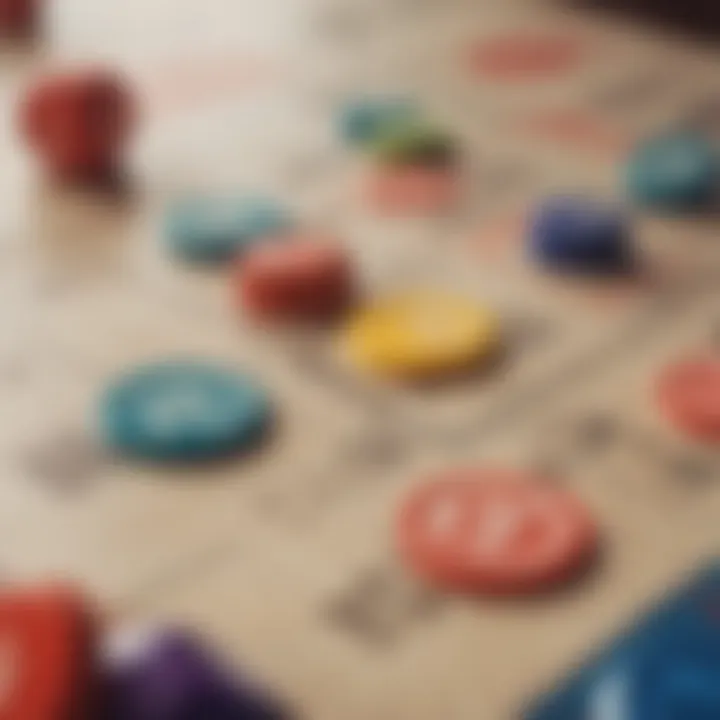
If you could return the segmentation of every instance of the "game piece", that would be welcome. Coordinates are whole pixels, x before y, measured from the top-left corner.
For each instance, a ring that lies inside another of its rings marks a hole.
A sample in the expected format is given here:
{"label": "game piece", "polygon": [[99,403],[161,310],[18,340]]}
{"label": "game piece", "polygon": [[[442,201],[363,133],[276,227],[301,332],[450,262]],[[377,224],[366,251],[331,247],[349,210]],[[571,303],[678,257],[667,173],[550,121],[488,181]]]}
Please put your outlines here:
{"label": "game piece", "polygon": [[436,128],[416,124],[408,126],[397,126],[380,133],[370,146],[375,156],[380,162],[396,166],[402,166],[407,165],[431,168],[448,168],[453,166],[457,159],[457,150],[456,145],[450,135]]}
{"label": "game piece", "polygon": [[340,123],[342,137],[350,144],[356,146],[363,146],[373,141],[390,128],[401,126],[414,122],[418,114],[416,108],[407,98],[393,97],[372,97],[357,100],[347,105],[342,112]]}
{"label": "game piece", "polygon": [[187,461],[209,459],[251,449],[258,443],[268,428],[271,420],[271,405],[266,393],[253,378],[218,365],[190,360],[171,360],[139,367],[118,379],[103,396],[100,409],[102,430],[109,445],[126,454],[156,461]]}
{"label": "game piece", "polygon": [[289,216],[275,203],[268,198],[223,198],[198,197],[181,200],[172,204],[168,211],[166,231],[167,240],[172,252],[192,262],[207,263],[224,263],[245,252],[254,244],[269,239],[280,239],[290,226]]}
{"label": "game piece", "polygon": [[3,671],[0,698],[0,717],[4,720],[74,720],[83,716],[90,710],[96,689],[94,664],[95,626],[92,610],[84,598],[70,590],[57,587],[21,589],[6,586],[0,593],[0,667]]}
{"label": "game piece", "polygon": [[232,671],[218,660],[200,640],[182,629],[161,628],[148,633],[127,650],[111,653],[108,659],[109,685],[106,714],[107,720],[226,720],[280,720],[285,716],[279,705],[257,686],[238,680]]}
{"label": "game piece", "polygon": [[631,156],[627,169],[627,183],[630,196],[638,203],[661,211],[672,212],[692,211],[706,208],[714,202],[717,188],[719,169],[716,151],[703,136],[685,133],[657,137],[640,145]]}
{"label": "game piece", "polygon": [[460,180],[454,169],[426,167],[411,165],[392,166],[388,165],[380,165],[371,168],[365,179],[365,200],[372,210],[385,215],[421,215],[442,213],[450,210],[457,201],[460,193]]}
{"label": "game piece", "polygon": [[530,252],[539,263],[546,267],[563,271],[573,271],[596,274],[614,274],[626,272],[632,269],[633,261],[628,228],[625,219],[619,211],[603,203],[587,198],[569,196],[550,198],[539,207],[530,221],[529,232]]}
{"label": "game piece", "polygon": [[499,321],[491,311],[463,297],[432,291],[416,291],[379,300],[360,310],[350,321],[343,336],[344,347],[351,362],[360,368],[382,375],[412,380],[446,375],[468,370],[494,354],[499,348]]}
{"label": "game piece", "polygon": [[38,23],[39,0],[0,0],[0,37],[14,39],[31,37],[35,33]]}
{"label": "game piece", "polygon": [[709,358],[691,359],[673,364],[661,374],[657,388],[658,401],[663,412],[680,431],[698,440],[712,442],[720,442],[720,361]]}
{"label": "game piece", "polygon": [[120,161],[133,127],[133,105],[130,91],[125,83],[110,70],[92,69],[72,73],[52,75],[41,80],[31,88],[22,107],[21,120],[24,133],[31,146],[52,176],[63,181],[80,182],[106,182],[116,179],[121,173]]}
{"label": "game piece", "polygon": [[718,621],[718,601],[720,597],[720,569],[716,563],[699,573],[687,584],[645,615],[634,627],[626,630],[604,650],[597,654],[567,680],[524,710],[523,720],[573,720],[578,717],[593,720],[707,720],[720,717],[720,625]]}
{"label": "game piece", "polygon": [[518,82],[557,77],[570,71],[579,64],[582,57],[583,49],[581,38],[573,35],[545,35],[533,32],[519,32],[519,33],[496,37],[477,45],[471,49],[470,62],[472,71],[484,79],[501,82]]}
{"label": "game piece", "polygon": [[480,594],[507,594],[543,591],[568,579],[586,566],[597,548],[597,530],[589,512],[575,497],[546,483],[506,470],[468,469],[445,472],[412,492],[400,510],[397,522],[397,542],[402,558],[422,577],[447,589]]}
{"label": "game piece", "polygon": [[239,301],[249,315],[260,320],[283,321],[325,320],[336,317],[350,305],[354,292],[354,279],[350,260],[345,250],[332,240],[310,236],[298,235],[284,243],[257,247],[237,263],[237,284]]}

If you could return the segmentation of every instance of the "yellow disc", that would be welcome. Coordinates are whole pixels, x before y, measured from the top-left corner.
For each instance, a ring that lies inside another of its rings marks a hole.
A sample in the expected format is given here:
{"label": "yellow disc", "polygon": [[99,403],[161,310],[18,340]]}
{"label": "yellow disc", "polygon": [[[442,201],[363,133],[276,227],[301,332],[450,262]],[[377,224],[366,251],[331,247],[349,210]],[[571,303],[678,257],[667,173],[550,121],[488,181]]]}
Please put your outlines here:
{"label": "yellow disc", "polygon": [[345,335],[346,349],[352,361],[360,366],[382,374],[412,378],[419,378],[455,372],[468,367],[488,356],[497,348],[499,339],[499,322],[492,312],[464,298],[439,292],[417,291],[388,298],[362,310],[350,322]]}

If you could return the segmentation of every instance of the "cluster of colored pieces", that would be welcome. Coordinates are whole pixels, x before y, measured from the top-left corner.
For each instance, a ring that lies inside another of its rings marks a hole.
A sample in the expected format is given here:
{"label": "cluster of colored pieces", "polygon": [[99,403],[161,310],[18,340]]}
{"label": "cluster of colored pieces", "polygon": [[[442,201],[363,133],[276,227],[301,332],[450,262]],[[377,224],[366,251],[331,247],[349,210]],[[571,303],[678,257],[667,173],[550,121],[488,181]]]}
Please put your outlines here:
{"label": "cluster of colored pieces", "polygon": [[340,120],[342,138],[348,145],[361,151],[370,160],[366,180],[365,194],[368,205],[378,211],[389,214],[402,213],[435,213],[449,209],[457,200],[459,185],[459,154],[456,141],[450,134],[426,120],[411,101],[404,98],[380,97],[361,100],[346,106]]}
{"label": "cluster of colored pieces", "polygon": [[197,637],[179,629],[154,629],[130,638],[120,636],[109,642],[103,640],[97,610],[87,598],[69,588],[4,588],[0,594],[0,647],[3,663],[3,691],[0,697],[0,717],[10,720],[69,720],[78,718],[116,720],[278,720],[285,716],[278,704],[257,686],[237,678]]}

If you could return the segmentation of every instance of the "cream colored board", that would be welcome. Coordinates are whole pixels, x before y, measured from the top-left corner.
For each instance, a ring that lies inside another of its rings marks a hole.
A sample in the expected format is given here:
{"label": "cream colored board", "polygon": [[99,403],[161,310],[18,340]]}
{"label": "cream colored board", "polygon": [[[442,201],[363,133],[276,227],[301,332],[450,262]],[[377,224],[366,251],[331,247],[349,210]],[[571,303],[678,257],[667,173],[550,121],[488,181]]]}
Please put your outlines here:
{"label": "cream colored board", "polygon": [[[345,498],[321,509],[303,526],[267,524],[253,545],[263,549],[251,558],[244,548],[230,566],[198,575],[193,582],[133,608],[132,618],[168,617],[185,619],[207,630],[226,649],[275,684],[307,717],[390,718],[515,718],[523,700],[549,684],[716,550],[718,535],[712,516],[719,494],[717,458],[686,443],[660,419],[652,400],[651,385],[667,362],[716,342],[718,303],[711,300],[688,307],[685,319],[658,323],[611,354],[599,356],[586,372],[550,390],[542,412],[523,417],[522,413],[491,437],[443,446],[420,439],[404,463],[359,473]],[[539,602],[503,603],[439,597],[418,585],[399,568],[393,548],[392,527],[396,508],[409,489],[429,473],[453,466],[482,465],[532,468],[553,458],[557,471],[547,478],[573,490],[594,510],[604,536],[603,560],[597,571],[566,591]],[[609,457],[583,457],[573,434],[580,422],[599,412],[609,414],[619,424],[621,450]],[[711,476],[692,488],[682,487],[687,478],[667,477],[668,465],[658,462],[658,451],[713,465]]]}

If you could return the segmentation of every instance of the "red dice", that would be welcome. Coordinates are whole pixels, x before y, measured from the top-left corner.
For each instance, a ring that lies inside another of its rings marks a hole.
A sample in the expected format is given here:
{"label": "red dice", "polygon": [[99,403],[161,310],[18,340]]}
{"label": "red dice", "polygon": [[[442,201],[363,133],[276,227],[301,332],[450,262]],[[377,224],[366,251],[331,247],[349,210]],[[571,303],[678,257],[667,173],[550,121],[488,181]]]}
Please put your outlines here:
{"label": "red dice", "polygon": [[0,0],[0,36],[12,38],[32,36],[37,28],[38,22],[39,0]]}
{"label": "red dice", "polygon": [[126,85],[113,73],[101,70],[93,70],[77,73],[53,76],[42,80],[32,88],[23,107],[21,122],[23,133],[49,172],[57,178],[68,181],[108,180],[116,176],[120,170],[122,155],[133,127],[133,111],[131,95]]}

